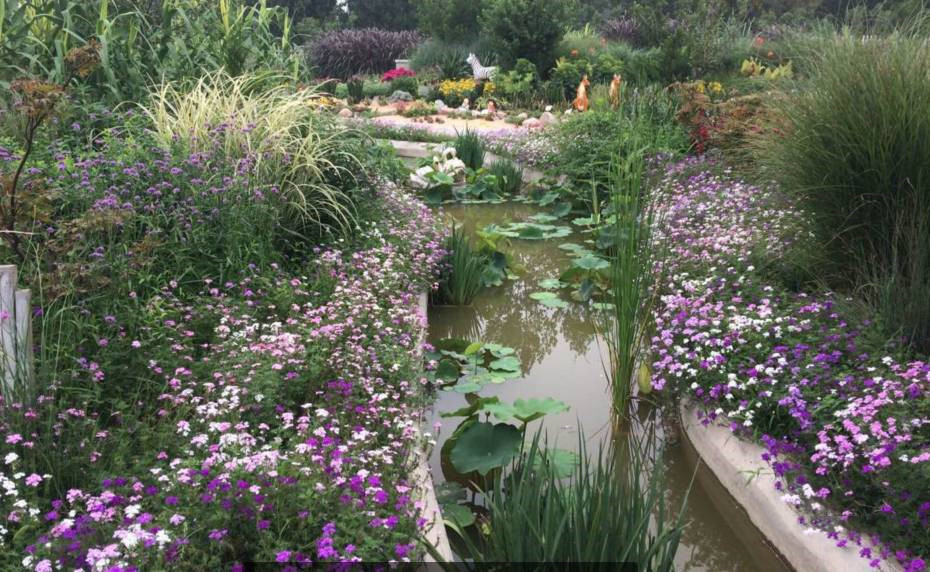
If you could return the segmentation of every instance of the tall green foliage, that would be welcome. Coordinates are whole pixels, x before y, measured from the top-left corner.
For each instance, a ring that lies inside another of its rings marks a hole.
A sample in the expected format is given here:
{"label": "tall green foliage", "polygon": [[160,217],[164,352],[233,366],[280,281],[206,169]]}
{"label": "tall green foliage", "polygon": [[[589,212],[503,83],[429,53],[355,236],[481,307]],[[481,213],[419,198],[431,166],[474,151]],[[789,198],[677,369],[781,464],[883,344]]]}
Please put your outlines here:
{"label": "tall green foliage", "polygon": [[499,55],[501,63],[506,66],[512,65],[519,58],[528,59],[545,75],[555,62],[556,48],[566,29],[566,19],[571,4],[562,0],[487,0],[481,16],[482,31],[489,44]]}
{"label": "tall green foliage", "polygon": [[[481,563],[506,562],[589,563],[591,570],[614,569],[621,562],[631,563],[641,570],[668,572],[674,570],[674,561],[684,526],[681,506],[677,517],[669,512],[664,496],[661,469],[647,453],[649,446],[635,438],[624,448],[600,450],[589,457],[582,437],[578,437],[581,461],[566,467],[557,456],[564,451],[546,449],[538,434],[523,450],[509,475],[496,479],[486,494],[489,525],[474,537],[454,523],[463,541],[463,554],[470,562],[465,569],[480,569]],[[610,569],[593,563],[610,563]]]}
{"label": "tall green foliage", "polygon": [[416,20],[413,16],[414,7],[411,0],[351,0],[347,3],[350,16],[355,26],[359,28],[375,27],[390,30],[410,30],[416,28]]}
{"label": "tall green foliage", "polygon": [[930,51],[922,35],[899,32],[887,37],[867,39],[851,34],[825,36],[814,46],[818,51],[807,58],[812,79],[781,109],[788,132],[772,131],[759,143],[757,157],[766,177],[774,178],[787,190],[798,195],[811,214],[825,254],[819,269],[836,284],[864,289],[892,332],[898,329],[924,350],[930,347],[930,162]]}
{"label": "tall green foliage", "polygon": [[218,0],[214,3],[195,0],[164,0],[158,10],[144,10],[132,4],[107,0],[0,0],[0,86],[5,86],[16,77],[28,75],[59,83],[66,75],[65,56],[70,49],[94,38],[99,40],[101,61],[98,71],[83,83],[83,88],[112,101],[144,98],[149,85],[162,79],[175,80],[196,77],[222,68],[233,75],[261,69],[286,70],[292,77],[297,74],[300,60],[291,48],[289,17],[284,9],[268,7],[264,0],[255,3],[244,0]]}
{"label": "tall green foliage", "polygon": [[420,28],[422,32],[445,42],[456,43],[467,43],[477,39],[479,32],[479,17],[483,4],[482,0],[415,0],[416,11]]}

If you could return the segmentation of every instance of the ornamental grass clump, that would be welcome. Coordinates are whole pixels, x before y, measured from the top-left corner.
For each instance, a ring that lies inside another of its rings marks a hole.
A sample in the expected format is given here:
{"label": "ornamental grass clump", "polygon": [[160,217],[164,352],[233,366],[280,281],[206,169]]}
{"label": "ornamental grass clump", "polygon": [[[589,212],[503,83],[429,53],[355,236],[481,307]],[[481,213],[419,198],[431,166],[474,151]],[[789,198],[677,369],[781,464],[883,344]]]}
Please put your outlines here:
{"label": "ornamental grass clump", "polygon": [[280,192],[289,207],[293,230],[299,230],[309,222],[348,228],[354,217],[355,206],[346,188],[360,167],[358,159],[358,132],[338,128],[331,116],[315,111],[325,94],[312,88],[293,90],[281,77],[274,75],[253,75],[230,77],[222,71],[202,77],[190,87],[174,83],[165,83],[153,90],[150,103],[143,108],[153,124],[153,129],[164,148],[180,145],[193,154],[218,148],[229,158],[241,158],[269,190]]}
{"label": "ornamental grass clump", "polygon": [[811,80],[780,108],[789,128],[770,132],[758,142],[756,155],[764,175],[779,182],[784,189],[799,196],[812,218],[824,254],[819,267],[833,285],[861,292],[883,321],[887,334],[903,335],[916,349],[930,351],[930,161],[930,50],[924,37],[901,30],[884,38],[864,38],[847,33],[822,37],[816,44],[819,53],[806,54]]}
{"label": "ornamental grass clump", "polygon": [[323,35],[308,47],[307,54],[310,65],[319,76],[326,77],[348,78],[354,74],[379,74],[394,68],[395,60],[410,55],[423,40],[423,36],[419,32],[409,31],[392,31],[373,28],[336,30]]}

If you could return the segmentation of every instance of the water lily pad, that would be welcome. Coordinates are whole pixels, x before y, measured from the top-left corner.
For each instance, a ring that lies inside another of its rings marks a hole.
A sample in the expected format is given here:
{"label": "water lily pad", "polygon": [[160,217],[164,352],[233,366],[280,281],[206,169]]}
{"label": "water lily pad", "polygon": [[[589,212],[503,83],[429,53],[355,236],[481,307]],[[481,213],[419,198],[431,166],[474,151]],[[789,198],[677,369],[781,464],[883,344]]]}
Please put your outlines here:
{"label": "water lily pad", "polygon": [[[504,227],[493,229],[503,236],[510,238],[515,238],[531,240],[538,240],[564,237],[571,235],[571,228],[566,226],[560,226],[531,222],[521,222],[519,223],[512,223]],[[486,226],[485,231],[489,230]]]}
{"label": "water lily pad", "polygon": [[550,397],[544,398],[516,399],[513,404],[514,417],[524,423],[529,423],[548,414],[565,412],[569,410],[569,406],[565,403],[559,400]]}
{"label": "water lily pad", "polygon": [[552,292],[537,292],[530,294],[530,298],[536,300],[547,307],[558,308],[565,308],[569,307],[569,303],[559,298],[558,295]]}
{"label": "water lily pad", "polygon": [[481,422],[472,425],[460,435],[450,454],[450,459],[454,468],[461,473],[476,471],[481,475],[485,475],[492,470],[500,468],[510,463],[519,452],[523,437],[521,432],[515,427],[506,423],[493,424]]}
{"label": "water lily pad", "polygon": [[558,289],[562,288],[566,286],[566,284],[557,279],[553,278],[549,278],[543,280],[539,282],[539,287],[546,289]]}
{"label": "water lily pad", "polygon": [[476,353],[484,347],[486,346],[480,342],[474,342],[466,347],[463,352],[464,355],[471,355]]}
{"label": "water lily pad", "polygon": [[492,343],[488,343],[483,346],[485,350],[489,351],[492,355],[498,358],[515,354],[515,349],[513,348],[504,346],[500,344]]}
{"label": "water lily pad", "polygon": [[609,262],[602,258],[591,255],[586,255],[574,261],[574,266],[587,270],[597,270],[609,267]]}
{"label": "water lily pad", "polygon": [[463,394],[479,392],[484,386],[471,380],[465,379],[454,385],[449,386],[442,388],[445,390]]}
{"label": "water lily pad", "polygon": [[543,224],[552,222],[559,219],[557,217],[549,214],[543,213],[539,213],[528,218],[533,222]]}
{"label": "water lily pad", "polygon": [[537,201],[540,206],[546,206],[554,202],[559,199],[560,195],[558,192],[551,191],[546,193]]}
{"label": "water lily pad", "polygon": [[440,506],[444,522],[454,529],[461,530],[474,524],[475,520],[474,513],[465,506],[458,504],[445,504]]}
{"label": "water lily pad", "polygon": [[560,202],[555,204],[550,212],[554,217],[559,218],[563,217],[567,215],[571,212],[572,208],[571,202]]}
{"label": "water lily pad", "polygon": [[502,370],[520,372],[520,360],[513,356],[508,356],[492,361],[489,365],[490,368],[496,370]]}
{"label": "water lily pad", "polygon": [[437,379],[447,383],[455,382],[461,376],[461,365],[455,360],[449,357],[445,357],[440,360],[436,369],[435,374]]}

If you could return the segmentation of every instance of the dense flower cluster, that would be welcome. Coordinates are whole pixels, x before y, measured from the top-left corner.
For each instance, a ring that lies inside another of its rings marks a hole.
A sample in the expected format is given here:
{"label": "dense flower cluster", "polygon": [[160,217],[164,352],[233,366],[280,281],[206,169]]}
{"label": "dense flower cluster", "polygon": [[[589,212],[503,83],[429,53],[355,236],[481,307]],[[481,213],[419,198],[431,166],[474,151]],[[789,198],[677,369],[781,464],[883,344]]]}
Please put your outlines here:
{"label": "dense flower cluster", "polygon": [[490,151],[503,156],[511,157],[525,166],[543,166],[553,164],[558,154],[558,149],[548,130],[530,129],[522,128],[505,128],[494,130],[486,130],[478,133]]}
{"label": "dense flower cluster", "polygon": [[[869,353],[868,322],[857,324],[845,315],[843,302],[828,293],[810,294],[788,292],[756,268],[759,264],[790,255],[793,241],[804,236],[804,215],[775,190],[750,186],[696,158],[671,165],[656,190],[662,233],[669,245],[664,293],[658,309],[652,342],[655,388],[677,387],[705,406],[705,423],[725,418],[735,432],[753,434],[762,441],[786,501],[804,510],[799,520],[810,532],[823,531],[840,546],[855,544],[873,567],[893,555],[909,570],[925,570],[930,543],[930,364],[920,361],[901,362],[899,356]],[[873,531],[867,538],[849,528]]]}
{"label": "dense flower cluster", "polygon": [[[29,570],[146,570],[182,564],[203,569],[241,569],[244,561],[291,563],[406,560],[415,555],[413,539],[423,525],[417,491],[407,479],[411,449],[418,441],[420,334],[424,324],[417,305],[418,294],[430,286],[442,255],[440,230],[427,207],[385,182],[376,198],[382,218],[358,230],[363,250],[318,249],[305,276],[292,276],[277,268],[257,270],[237,281],[205,281],[203,294],[193,301],[178,295],[173,281],[149,305],[161,318],[160,327],[130,344],[140,353],[157,344],[171,349],[148,362],[149,376],[163,385],[154,419],[145,419],[142,436],[120,428],[122,439],[139,439],[137,469],[69,490],[47,505],[34,493],[39,486],[54,491],[50,476],[19,472],[20,455],[33,453],[45,413],[19,404],[0,403],[4,409],[37,420],[31,433],[3,431],[0,507],[0,553],[29,538],[21,563]],[[83,410],[54,411],[54,399],[41,398],[38,405],[60,419],[57,429],[88,416]],[[131,420],[131,410],[114,413]],[[96,436],[106,442],[107,430]]]}
{"label": "dense flower cluster", "polygon": [[416,76],[415,72],[405,68],[395,68],[383,73],[381,77],[381,82],[390,82],[397,78],[406,77],[414,77]]}

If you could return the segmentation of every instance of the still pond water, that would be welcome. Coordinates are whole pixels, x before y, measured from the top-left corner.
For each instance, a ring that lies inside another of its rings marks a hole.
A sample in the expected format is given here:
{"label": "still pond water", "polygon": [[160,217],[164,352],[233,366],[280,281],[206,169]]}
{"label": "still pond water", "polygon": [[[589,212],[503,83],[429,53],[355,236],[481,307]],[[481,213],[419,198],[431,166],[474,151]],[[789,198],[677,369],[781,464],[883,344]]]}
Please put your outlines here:
{"label": "still pond water", "polygon": [[[564,241],[582,242],[583,236],[534,241],[513,239],[505,249],[519,265],[521,278],[482,292],[471,307],[431,307],[429,313],[429,341],[453,338],[499,343],[514,348],[522,363],[524,378],[487,386],[482,395],[496,395],[507,403],[519,398],[552,397],[571,405],[568,412],[550,415],[530,425],[530,435],[542,424],[543,431],[562,448],[577,449],[578,431],[582,427],[590,452],[613,439],[614,424],[611,418],[611,400],[602,353],[593,321],[581,305],[574,304],[568,309],[546,308],[528,296],[542,290],[537,283],[545,278],[556,278],[572,263],[567,253],[557,247]],[[666,470],[666,497],[670,507],[680,507],[684,492],[694,476],[686,513],[688,523],[676,560],[677,570],[725,572],[789,570],[707,469],[698,465],[695,453],[679,430],[677,416],[671,413],[671,408],[655,407],[641,403],[635,406],[636,427],[654,430],[663,448],[659,462]],[[520,203],[443,206],[443,216],[464,227],[470,233],[491,223],[519,222],[540,211],[536,207]],[[439,420],[444,425],[430,460],[436,483],[443,482],[440,454],[441,445],[453,432],[458,419],[441,419],[439,414],[465,406],[464,395],[440,391],[428,426]]]}

